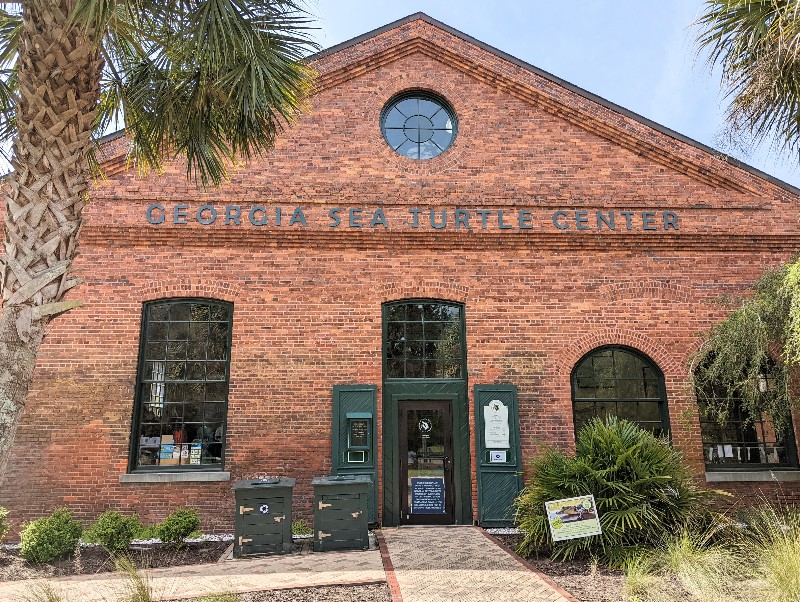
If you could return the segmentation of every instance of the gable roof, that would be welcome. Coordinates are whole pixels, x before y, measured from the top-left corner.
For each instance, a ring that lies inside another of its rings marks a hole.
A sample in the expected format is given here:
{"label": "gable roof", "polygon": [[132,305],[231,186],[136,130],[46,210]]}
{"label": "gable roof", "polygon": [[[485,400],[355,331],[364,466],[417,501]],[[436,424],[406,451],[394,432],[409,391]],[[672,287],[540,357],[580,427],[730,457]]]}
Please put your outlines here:
{"label": "gable roof", "polygon": [[[717,159],[723,164],[719,166],[723,171],[726,166],[734,167],[795,195],[800,195],[800,188],[794,186],[726,154],[579,87],[535,66],[472,37],[433,18],[421,11],[388,24],[309,56],[310,62],[323,62],[336,54],[362,44],[377,37],[417,21],[422,22],[439,29],[498,58],[535,75],[589,102],[604,108]],[[723,173],[711,174],[705,166],[695,165],[695,169],[686,169],[686,158],[641,137],[637,137],[631,149],[638,154],[648,155],[659,162],[673,168],[678,164],[684,164],[684,169],[677,169],[711,185],[749,194],[762,194],[737,178],[732,178]],[[587,124],[585,115],[575,115],[571,121],[584,128],[597,132],[597,124]],[[336,83],[332,72],[322,76],[321,88],[325,88]],[[601,129],[615,130],[614,134],[620,134],[620,128],[606,122]],[[428,44],[416,44],[413,50],[426,50],[426,46],[434,43],[427,40]],[[379,61],[370,61],[370,65],[365,70],[374,69],[383,64]],[[442,57],[442,48],[436,48],[437,59]],[[352,74],[352,69],[350,65],[335,70],[347,69]],[[395,60],[399,56],[395,53],[389,60]],[[503,77],[495,72],[492,78]],[[556,112],[564,116],[559,108]],[[610,131],[604,137],[609,138]]]}

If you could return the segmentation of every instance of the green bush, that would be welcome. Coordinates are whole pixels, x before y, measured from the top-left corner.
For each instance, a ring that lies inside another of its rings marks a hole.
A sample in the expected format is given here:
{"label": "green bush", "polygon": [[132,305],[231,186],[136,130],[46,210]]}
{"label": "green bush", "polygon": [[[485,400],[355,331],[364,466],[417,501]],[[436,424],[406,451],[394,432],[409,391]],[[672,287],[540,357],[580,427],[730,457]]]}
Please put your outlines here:
{"label": "green bush", "polygon": [[298,519],[300,520],[293,521],[291,529],[292,531],[292,535],[313,535],[313,530],[309,527],[304,519]]}
{"label": "green bush", "polygon": [[21,534],[20,554],[27,560],[38,563],[50,562],[74,550],[81,536],[82,528],[65,507],[55,511],[49,516],[38,519],[26,525]]}
{"label": "green bush", "polygon": [[128,549],[132,541],[144,527],[136,514],[126,516],[114,511],[108,511],[99,516],[95,523],[84,532],[83,540],[101,544],[105,549],[114,554],[120,553]]}
{"label": "green bush", "polygon": [[[605,421],[594,418],[578,432],[575,457],[551,449],[531,462],[532,477],[516,501],[516,522],[524,536],[519,552],[525,555],[542,548],[549,548],[554,559],[568,560],[582,554],[591,554],[609,566],[620,567],[634,554],[659,543],[665,534],[677,532],[700,513],[701,492],[693,482],[680,453],[671,447],[667,440],[658,438],[627,421],[608,416]],[[545,510],[545,501],[589,495],[593,493],[600,517],[602,535],[553,543]]]}
{"label": "green bush", "polygon": [[198,532],[200,525],[200,520],[196,511],[188,508],[183,508],[177,510],[172,513],[160,524],[155,529],[156,536],[163,542],[181,546],[186,538]]}
{"label": "green bush", "polygon": [[4,507],[0,506],[0,542],[5,537],[9,530],[9,526],[6,520],[10,512]]}

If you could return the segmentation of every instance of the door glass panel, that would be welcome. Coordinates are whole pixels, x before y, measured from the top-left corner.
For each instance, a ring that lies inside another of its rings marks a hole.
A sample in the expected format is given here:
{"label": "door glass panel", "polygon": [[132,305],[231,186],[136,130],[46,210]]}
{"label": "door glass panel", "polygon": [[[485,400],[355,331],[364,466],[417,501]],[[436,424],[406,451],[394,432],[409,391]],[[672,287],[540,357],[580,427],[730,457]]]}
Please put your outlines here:
{"label": "door glass panel", "polygon": [[445,449],[444,412],[438,409],[407,409],[407,437],[408,463],[407,486],[407,506],[409,513],[414,515],[427,514],[445,514],[447,506],[445,481],[446,463],[448,459]]}

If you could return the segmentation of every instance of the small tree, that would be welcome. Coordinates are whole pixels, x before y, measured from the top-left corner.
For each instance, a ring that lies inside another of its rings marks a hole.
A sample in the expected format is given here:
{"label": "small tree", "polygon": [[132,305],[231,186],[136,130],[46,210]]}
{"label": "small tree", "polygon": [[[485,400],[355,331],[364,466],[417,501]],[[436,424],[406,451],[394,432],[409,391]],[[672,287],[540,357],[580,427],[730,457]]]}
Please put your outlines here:
{"label": "small tree", "polygon": [[734,400],[739,399],[745,412],[751,418],[765,414],[771,417],[777,431],[783,431],[789,425],[794,398],[789,383],[789,374],[792,365],[800,362],[800,288],[799,284],[800,264],[794,262],[768,271],[755,283],[752,296],[741,301],[726,319],[712,327],[699,351],[691,358],[690,375],[699,399],[705,403],[710,416],[724,423],[731,411]]}
{"label": "small tree", "polygon": [[131,142],[130,157],[140,169],[161,167],[162,161],[181,154],[187,161],[187,172],[204,184],[224,181],[229,163],[271,150],[278,132],[300,114],[311,88],[312,72],[302,58],[317,46],[308,38],[307,16],[294,0],[34,0],[5,4],[0,10],[0,142],[13,139],[11,162],[13,172],[6,178],[4,247],[0,252],[0,486],[48,321],[81,303],[63,298],[80,281],[71,274],[87,195],[93,139],[123,118]]}

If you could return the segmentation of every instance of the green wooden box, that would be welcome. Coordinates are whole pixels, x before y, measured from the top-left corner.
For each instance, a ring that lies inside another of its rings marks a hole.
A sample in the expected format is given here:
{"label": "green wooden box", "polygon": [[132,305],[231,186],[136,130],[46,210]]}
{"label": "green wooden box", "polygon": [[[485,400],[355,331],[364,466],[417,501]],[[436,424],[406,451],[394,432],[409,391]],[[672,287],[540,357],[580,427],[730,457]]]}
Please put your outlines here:
{"label": "green wooden box", "polygon": [[312,479],[315,497],[313,550],[320,551],[351,549],[367,549],[369,545],[368,534],[368,522],[369,494],[371,479],[368,475],[340,475]]}
{"label": "green wooden box", "polygon": [[292,492],[296,480],[292,478],[272,478],[268,479],[241,480],[234,483],[233,490],[236,498],[234,557],[286,553],[292,551]]}

